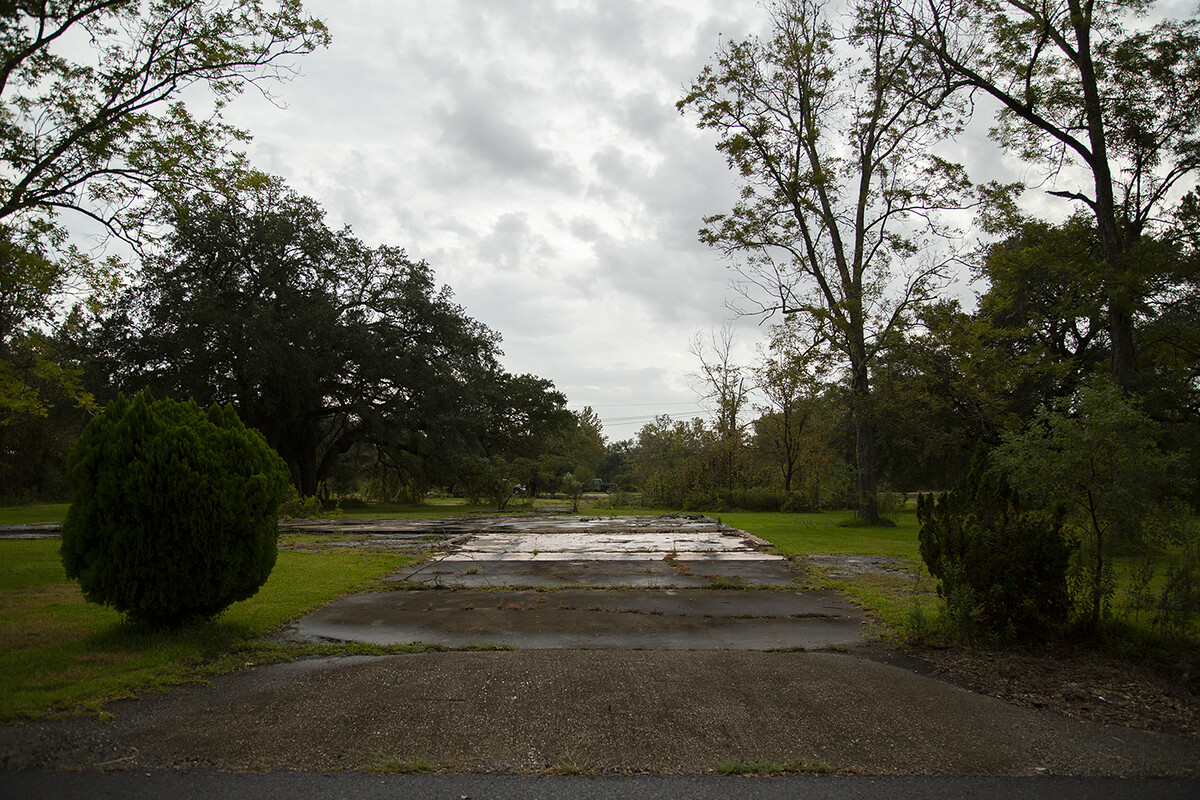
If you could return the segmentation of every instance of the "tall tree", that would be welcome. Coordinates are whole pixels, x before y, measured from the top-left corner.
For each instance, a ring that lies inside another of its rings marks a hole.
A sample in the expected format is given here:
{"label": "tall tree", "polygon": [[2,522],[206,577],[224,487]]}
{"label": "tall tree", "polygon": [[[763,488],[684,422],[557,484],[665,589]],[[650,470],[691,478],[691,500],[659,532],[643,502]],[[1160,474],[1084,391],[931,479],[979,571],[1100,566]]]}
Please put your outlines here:
{"label": "tall tree", "polygon": [[758,410],[763,414],[755,424],[758,437],[779,469],[785,492],[800,487],[803,478],[800,471],[807,438],[811,438],[813,419],[828,379],[830,360],[821,340],[805,340],[794,325],[783,324],[772,326],[766,351],[754,371],[756,388],[768,404]]}
{"label": "tall tree", "polygon": [[[484,447],[481,437],[521,439],[541,404],[560,405],[535,378],[506,376],[496,363],[498,336],[463,313],[446,287],[437,289],[431,268],[392,246],[368,248],[347,230],[329,230],[317,203],[286,189],[278,180],[249,175],[233,196],[197,195],[171,212],[165,248],[144,260],[140,278],[124,292],[104,328],[101,354],[115,388],[132,390],[147,386],[164,395],[195,397],[200,403],[232,403],[246,423],[259,429],[287,461],[303,494],[313,495],[341,457],[356,445],[367,444],[399,467],[405,453],[449,471],[456,467],[446,454]],[[504,420],[505,428],[480,429],[480,420]]]}
{"label": "tall tree", "polygon": [[[248,135],[221,122],[221,107],[250,84],[266,92],[270,81],[289,76],[291,58],[329,42],[324,24],[305,15],[299,0],[66,0],[17,0],[0,4],[0,240],[0,274],[5,275],[0,352],[0,415],[25,425],[46,412],[46,382],[79,396],[64,378],[71,368],[48,358],[38,339],[63,322],[64,292],[103,294],[118,265],[113,261],[97,262],[68,247],[61,212],[84,215],[133,243],[144,237],[146,216],[156,195],[184,193],[201,184],[220,184],[230,173],[225,166],[242,158],[230,149]],[[202,99],[198,86],[210,88],[216,105],[211,112],[194,113]],[[41,254],[38,268],[22,254]]]}
{"label": "tall tree", "polygon": [[731,326],[722,326],[720,333],[710,332],[707,344],[700,333],[693,338],[690,350],[700,363],[700,372],[695,376],[698,380],[697,391],[702,402],[712,403],[715,426],[720,448],[719,459],[724,487],[733,490],[736,480],[736,465],[738,455],[743,443],[743,424],[740,420],[751,388],[746,369],[733,361],[734,335]]}
{"label": "tall tree", "polygon": [[1122,537],[1126,546],[1149,547],[1149,537],[1159,537],[1163,543],[1195,541],[1194,527],[1186,507],[1177,499],[1189,489],[1180,454],[1164,454],[1157,444],[1158,428],[1140,407],[1140,400],[1103,378],[1083,385],[1075,394],[1041,410],[1028,430],[1009,433],[994,455],[999,465],[1013,477],[1014,485],[1043,509],[1063,512],[1067,527],[1079,536],[1081,544],[1075,564],[1080,586],[1077,597],[1091,626],[1098,624],[1114,588],[1112,557]]}
{"label": "tall tree", "polygon": [[934,155],[930,147],[956,128],[958,116],[935,62],[916,45],[893,42],[888,35],[895,11],[889,0],[872,0],[857,7],[848,36],[837,36],[819,1],[781,0],[770,5],[773,28],[770,40],[752,39],[723,46],[677,106],[698,112],[700,126],[718,132],[718,145],[742,184],[741,199],[732,211],[707,218],[700,239],[725,253],[745,259],[738,269],[762,312],[803,315],[845,359],[851,390],[858,474],[858,515],[867,522],[878,522],[871,372],[883,341],[905,323],[910,305],[925,298],[941,277],[943,265],[929,256],[928,237],[939,233],[936,211],[960,206],[967,184],[961,168]]}
{"label": "tall tree", "polygon": [[1146,0],[912,0],[904,19],[895,21],[896,40],[919,47],[945,69],[947,84],[985,93],[1000,105],[994,137],[1006,149],[1025,160],[1042,165],[1048,177],[1074,183],[1068,165],[1081,168],[1087,185],[1052,190],[1053,194],[1084,204],[1094,216],[1101,246],[1112,376],[1120,386],[1132,387],[1138,374],[1134,319],[1141,299],[1130,276],[1138,260],[1132,255],[1140,238],[1176,199],[1177,186],[1200,167],[1200,20],[1167,20],[1147,30],[1132,30],[1132,21],[1150,6]]}

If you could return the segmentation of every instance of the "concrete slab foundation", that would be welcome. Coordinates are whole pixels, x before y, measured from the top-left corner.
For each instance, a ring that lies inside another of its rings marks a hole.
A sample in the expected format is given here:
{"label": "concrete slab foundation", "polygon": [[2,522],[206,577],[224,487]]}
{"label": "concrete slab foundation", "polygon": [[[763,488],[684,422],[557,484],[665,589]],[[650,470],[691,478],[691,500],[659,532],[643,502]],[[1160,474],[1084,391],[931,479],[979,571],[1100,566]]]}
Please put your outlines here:
{"label": "concrete slab foundation", "polygon": [[865,618],[837,594],[793,589],[801,574],[791,561],[770,551],[767,542],[703,516],[589,518],[532,516],[405,521],[390,532],[382,522],[370,524],[372,537],[441,537],[430,558],[385,579],[397,585],[396,591],[355,595],[341,599],[303,618],[292,632],[306,638],[391,644],[419,642],[449,646],[494,645],[525,649],[811,649],[854,644],[862,640]]}
{"label": "concrete slab foundation", "polygon": [[834,593],[791,591],[727,591],[703,589],[648,591],[632,590],[575,589],[551,591],[521,590],[423,590],[351,595],[306,616],[295,628],[296,634],[309,638],[392,644],[419,642],[449,646],[500,645],[521,649],[818,649],[861,642],[865,618]]}

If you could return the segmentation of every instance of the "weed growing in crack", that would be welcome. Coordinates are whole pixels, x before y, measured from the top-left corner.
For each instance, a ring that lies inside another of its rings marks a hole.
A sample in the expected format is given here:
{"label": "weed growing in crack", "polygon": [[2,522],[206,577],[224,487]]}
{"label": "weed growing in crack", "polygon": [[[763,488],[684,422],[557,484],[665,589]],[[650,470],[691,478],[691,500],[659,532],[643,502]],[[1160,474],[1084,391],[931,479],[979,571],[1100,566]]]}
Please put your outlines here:
{"label": "weed growing in crack", "polygon": [[714,773],[721,775],[756,776],[766,776],[786,774],[830,774],[834,771],[831,766],[826,763],[818,761],[810,762],[802,760],[795,760],[779,763],[765,760],[749,761],[734,760],[720,763],[714,767]]}

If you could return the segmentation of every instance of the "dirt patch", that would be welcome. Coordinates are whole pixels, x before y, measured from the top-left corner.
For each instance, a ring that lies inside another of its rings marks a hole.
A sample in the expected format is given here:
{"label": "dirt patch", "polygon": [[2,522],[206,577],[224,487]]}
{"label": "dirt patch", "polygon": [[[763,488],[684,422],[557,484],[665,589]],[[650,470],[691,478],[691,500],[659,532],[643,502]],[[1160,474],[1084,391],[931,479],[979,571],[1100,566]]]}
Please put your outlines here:
{"label": "dirt patch", "polygon": [[863,651],[872,657],[948,681],[969,690],[1028,708],[1052,711],[1073,718],[1200,739],[1200,660],[1195,653],[1157,665],[1144,660],[1121,659],[1072,648],[1048,655],[1044,646],[1035,652],[1027,646],[1000,650],[944,649],[921,646],[898,652],[883,644]]}

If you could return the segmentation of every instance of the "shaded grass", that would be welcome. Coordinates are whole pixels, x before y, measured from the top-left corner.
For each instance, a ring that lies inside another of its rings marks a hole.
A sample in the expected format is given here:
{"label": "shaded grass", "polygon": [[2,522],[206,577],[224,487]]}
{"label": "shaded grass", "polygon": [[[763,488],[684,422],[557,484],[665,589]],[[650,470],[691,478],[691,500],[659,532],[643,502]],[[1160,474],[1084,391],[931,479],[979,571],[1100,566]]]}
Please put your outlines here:
{"label": "shaded grass", "polygon": [[65,519],[70,503],[61,503],[59,504],[36,504],[0,507],[0,525],[9,525],[54,522],[61,522]]}
{"label": "shaded grass", "polygon": [[871,573],[842,577],[832,577],[827,570],[810,567],[804,589],[832,589],[842,592],[857,605],[869,612],[874,623],[872,634],[877,637],[900,642],[908,641],[913,633],[914,619],[919,618],[929,629],[935,629],[940,625],[942,607],[930,575],[914,565],[913,570],[917,577],[913,578],[887,573]]}
{"label": "shaded grass", "polygon": [[[172,630],[130,623],[115,611],[86,602],[77,585],[67,580],[59,561],[57,540],[0,540],[0,720],[79,711],[99,712],[105,703],[134,693],[201,679],[204,675],[323,650],[316,647],[289,647],[262,640],[307,612],[342,595],[371,586],[379,577],[412,562],[415,557],[396,554],[343,552],[324,553],[280,552],[274,572],[256,596],[232,606],[216,619],[193,622]],[[346,647],[324,648],[339,653]]]}
{"label": "shaded grass", "polygon": [[730,512],[719,515],[721,521],[770,541],[781,554],[790,557],[798,555],[835,553],[890,556],[911,559],[919,559],[917,534],[919,529],[914,509],[903,509],[895,514],[895,527],[856,527],[848,524],[854,519],[849,512],[792,513],[774,512]]}
{"label": "shaded grass", "polygon": [[833,576],[826,570],[809,567],[804,588],[839,590],[869,612],[876,621],[875,634],[886,638],[904,639],[915,608],[931,626],[937,623],[940,607],[932,579],[921,565],[918,542],[919,527],[914,509],[901,509],[894,515],[894,527],[866,527],[852,525],[853,518],[849,512],[800,513],[736,512],[721,514],[722,521],[771,542],[777,551],[788,557],[823,554],[878,555],[900,559],[916,577],[870,572],[861,575]]}

